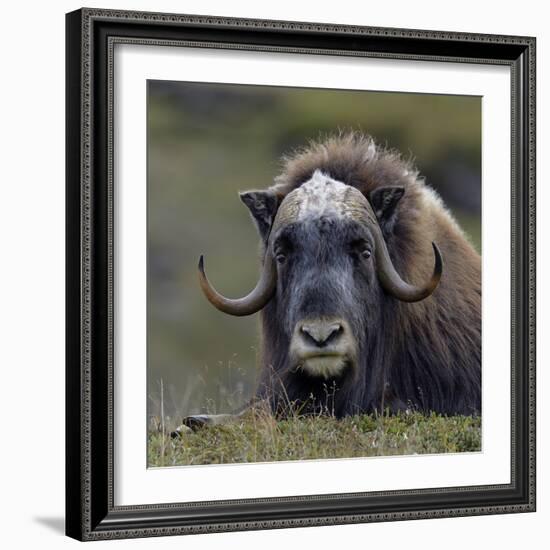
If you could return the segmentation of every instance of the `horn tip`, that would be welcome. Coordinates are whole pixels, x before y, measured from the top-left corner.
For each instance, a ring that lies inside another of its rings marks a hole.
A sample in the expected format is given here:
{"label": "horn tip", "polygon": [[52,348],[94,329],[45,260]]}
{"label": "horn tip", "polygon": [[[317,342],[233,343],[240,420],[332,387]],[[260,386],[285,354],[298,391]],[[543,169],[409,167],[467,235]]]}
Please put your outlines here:
{"label": "horn tip", "polygon": [[435,242],[432,242],[432,246],[433,248],[436,261],[436,271],[441,272],[442,270],[443,262],[441,253],[438,246],[437,246]]}
{"label": "horn tip", "polygon": [[199,258],[198,267],[199,271],[203,274],[204,274],[204,257],[202,253]]}

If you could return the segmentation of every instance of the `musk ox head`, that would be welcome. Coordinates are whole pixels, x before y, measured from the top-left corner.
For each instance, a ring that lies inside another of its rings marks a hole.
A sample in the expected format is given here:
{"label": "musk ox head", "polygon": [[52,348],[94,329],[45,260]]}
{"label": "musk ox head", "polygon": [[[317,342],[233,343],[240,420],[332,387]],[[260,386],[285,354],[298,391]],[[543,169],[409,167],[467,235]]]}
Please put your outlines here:
{"label": "musk ox head", "polygon": [[428,298],[438,285],[442,271],[442,258],[434,243],[435,266],[432,277],[424,286],[416,287],[403,281],[392,264],[379,222],[380,211],[391,212],[405,191],[400,187],[379,188],[369,202],[359,190],[316,170],[310,179],[281,199],[271,190],[242,193],[241,198],[250,210],[257,225],[264,244],[264,259],[260,279],[255,288],[245,298],[229,299],[221,295],[212,287],[205,274],[202,255],[199,262],[199,279],[204,294],[215,307],[228,314],[241,316],[256,313],[268,304],[282,336],[278,340],[287,348],[285,370],[324,380],[341,378],[346,373],[357,371],[369,341],[376,336],[384,298],[388,296],[407,302],[415,302]]}

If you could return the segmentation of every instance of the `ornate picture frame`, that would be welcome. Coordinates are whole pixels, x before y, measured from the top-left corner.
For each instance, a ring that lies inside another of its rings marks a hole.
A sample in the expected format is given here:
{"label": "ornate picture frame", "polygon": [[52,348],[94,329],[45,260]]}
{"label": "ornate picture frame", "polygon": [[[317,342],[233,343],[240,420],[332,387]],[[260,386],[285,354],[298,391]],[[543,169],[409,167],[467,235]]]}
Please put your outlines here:
{"label": "ornate picture frame", "polygon": [[[80,540],[91,540],[386,521],[535,511],[535,456],[535,38],[291,22],[91,9],[83,9],[67,14],[66,57],[67,126],[66,141],[67,266],[66,433],[66,534]],[[511,200],[511,312],[510,483],[380,491],[331,493],[206,501],[187,501],[183,490],[180,502],[148,502],[118,506],[115,497],[116,459],[114,449],[117,435],[114,416],[117,326],[114,306],[116,239],[113,229],[117,206],[114,202],[116,152],[113,145],[116,116],[113,94],[117,68],[113,55],[118,44],[132,44],[155,48],[167,46],[247,51],[383,59],[507,67],[510,72],[511,98],[510,121],[511,141],[510,192]]]}

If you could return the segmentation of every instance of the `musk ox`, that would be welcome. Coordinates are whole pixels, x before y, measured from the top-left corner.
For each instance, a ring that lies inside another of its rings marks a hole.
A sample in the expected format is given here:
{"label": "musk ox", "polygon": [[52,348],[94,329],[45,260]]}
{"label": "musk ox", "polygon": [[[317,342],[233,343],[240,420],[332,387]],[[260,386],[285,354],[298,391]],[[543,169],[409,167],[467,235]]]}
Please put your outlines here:
{"label": "musk ox", "polygon": [[[413,165],[396,152],[377,146],[371,137],[353,132],[318,142],[284,159],[284,169],[269,189],[241,192],[240,198],[249,209],[261,238],[262,266],[258,285],[243,299],[229,299],[219,294],[206,278],[202,255],[199,262],[199,279],[204,294],[215,307],[228,314],[240,316],[261,312],[261,377],[256,397],[269,403],[274,413],[284,413],[290,404],[305,413],[327,409],[337,417],[384,410],[392,412],[408,409],[445,414],[478,414],[481,410],[481,258],[434,190],[427,186]],[[190,424],[214,422],[213,417],[202,416],[190,418]]]}

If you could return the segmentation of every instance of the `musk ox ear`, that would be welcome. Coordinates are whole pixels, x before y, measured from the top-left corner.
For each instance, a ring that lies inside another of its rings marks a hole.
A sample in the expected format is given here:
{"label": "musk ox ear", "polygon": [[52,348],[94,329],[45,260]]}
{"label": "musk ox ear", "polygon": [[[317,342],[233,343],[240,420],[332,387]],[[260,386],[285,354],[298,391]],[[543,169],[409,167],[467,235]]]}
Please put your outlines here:
{"label": "musk ox ear", "polygon": [[277,195],[271,191],[267,190],[253,190],[239,193],[239,196],[242,202],[248,207],[262,239],[266,240],[269,234],[270,229],[276,214],[279,202]]}
{"label": "musk ox ear", "polygon": [[405,188],[402,186],[386,186],[374,189],[370,194],[369,199],[381,227],[385,231],[391,231],[395,221],[396,206],[405,193]]}

